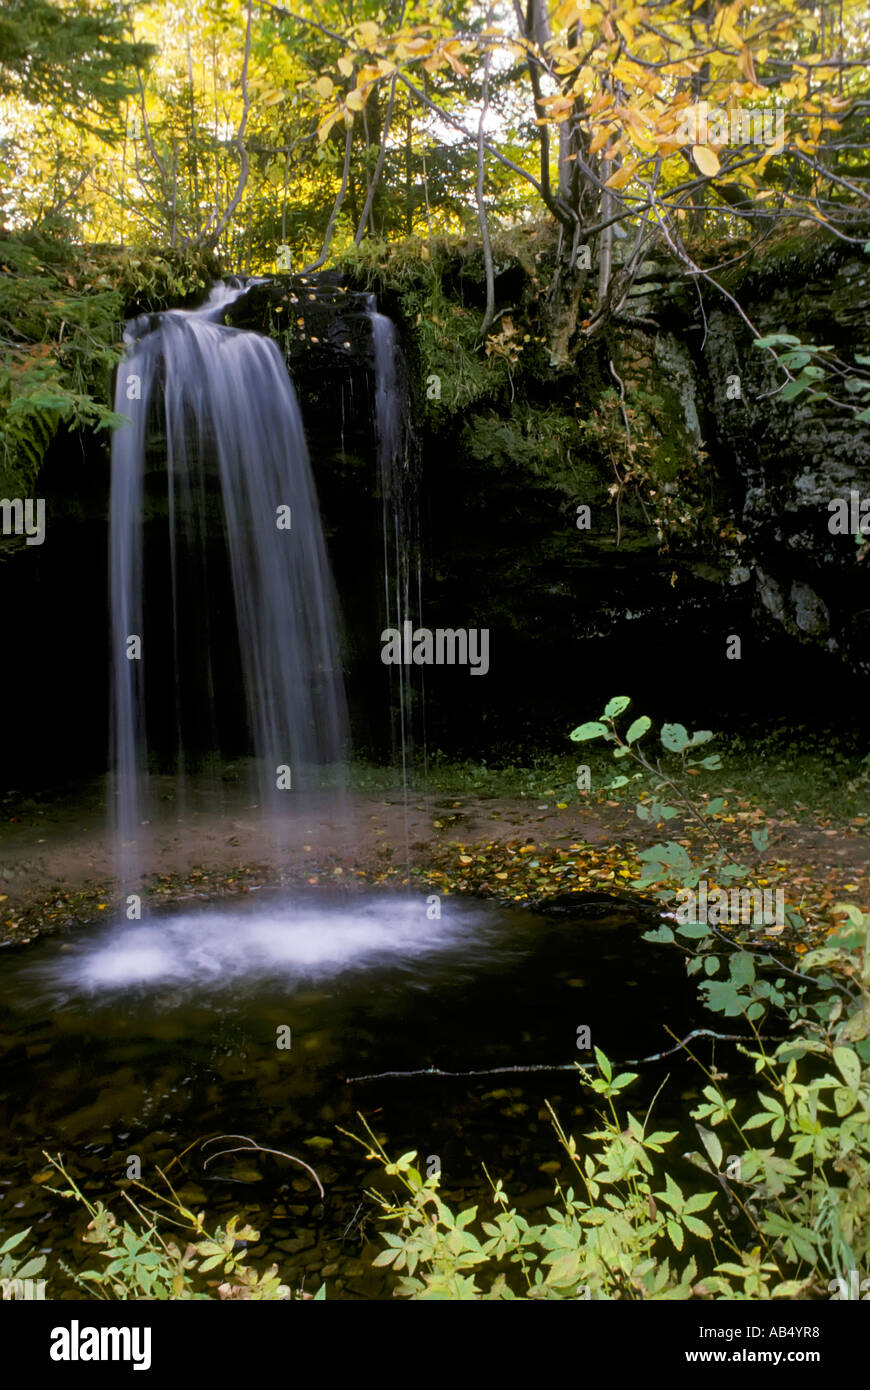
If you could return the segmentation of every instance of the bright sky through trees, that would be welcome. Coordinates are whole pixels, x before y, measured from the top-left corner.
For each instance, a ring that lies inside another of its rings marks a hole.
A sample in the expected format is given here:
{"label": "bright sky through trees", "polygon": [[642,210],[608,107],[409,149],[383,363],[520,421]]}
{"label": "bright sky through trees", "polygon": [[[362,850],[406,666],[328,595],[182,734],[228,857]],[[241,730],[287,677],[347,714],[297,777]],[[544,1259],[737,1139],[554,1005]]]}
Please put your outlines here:
{"label": "bright sky through trees", "polygon": [[[125,9],[115,0],[11,0],[1,27],[0,160],[6,225],[58,227],[82,242],[210,246],[241,269],[272,269],[278,244],[291,245],[296,266],[321,254],[365,237],[476,230],[481,213],[502,224],[550,217],[570,246],[645,223],[678,240],[711,224],[744,232],[748,217],[766,214],[850,237],[856,211],[866,209],[868,187],[868,8],[864,0],[768,0],[756,5],[712,0],[603,0],[585,4],[521,0],[489,6],[458,0],[341,0],[283,5],[245,0],[154,0]],[[771,143],[751,119],[767,111],[783,135]],[[743,111],[756,137],[734,143],[734,114]]]}

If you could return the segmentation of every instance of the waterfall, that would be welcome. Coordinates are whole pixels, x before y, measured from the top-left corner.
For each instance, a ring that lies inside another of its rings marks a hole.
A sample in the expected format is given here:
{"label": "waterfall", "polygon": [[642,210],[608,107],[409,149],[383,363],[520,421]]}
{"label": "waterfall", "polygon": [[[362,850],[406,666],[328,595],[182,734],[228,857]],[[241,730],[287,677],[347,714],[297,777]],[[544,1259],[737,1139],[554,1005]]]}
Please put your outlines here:
{"label": "waterfall", "polygon": [[[403,623],[422,613],[421,555],[417,501],[417,481],[413,471],[410,432],[410,411],[403,359],[392,320],[378,312],[373,294],[367,303],[373,343],[375,391],[374,419],[377,442],[379,482],[383,508],[384,626],[403,630]],[[401,767],[403,786],[407,792],[407,764],[414,751],[415,708],[423,709],[423,668],[390,667],[398,683],[396,706],[399,738],[393,737]],[[412,670],[420,686],[419,692],[414,691],[411,674]]]}
{"label": "waterfall", "polygon": [[[297,793],[317,787],[321,771],[346,756],[346,718],[334,595],[311,468],[296,395],[278,346],[267,338],[222,324],[224,308],[249,288],[239,281],[216,286],[203,308],[143,317],[127,327],[126,357],[119,370],[114,408],[130,420],[115,433],[112,455],[110,534],[111,633],[113,668],[113,753],[118,841],[127,847],[119,867],[127,883],[136,872],[135,842],[148,802],[149,733],[145,709],[174,724],[178,775],[182,778],[189,753],[216,751],[228,740],[256,757],[261,808],[274,819],[287,810]],[[249,727],[233,728],[227,705],[231,688],[243,689]]]}

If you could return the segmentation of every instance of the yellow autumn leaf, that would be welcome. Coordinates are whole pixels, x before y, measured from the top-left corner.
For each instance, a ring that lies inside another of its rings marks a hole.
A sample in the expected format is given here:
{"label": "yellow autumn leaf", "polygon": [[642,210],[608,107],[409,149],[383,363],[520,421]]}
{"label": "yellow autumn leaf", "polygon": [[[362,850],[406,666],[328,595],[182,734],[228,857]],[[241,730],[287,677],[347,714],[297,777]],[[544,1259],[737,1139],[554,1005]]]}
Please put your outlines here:
{"label": "yellow autumn leaf", "polygon": [[327,100],[332,94],[334,89],[334,84],[331,78],[327,76],[321,76],[315,84],[315,89],[320,97]]}
{"label": "yellow autumn leaf", "polygon": [[769,160],[782,152],[785,145],[785,134],[783,137],[777,140],[770,146],[766,150],[764,155],[757,165],[757,172],[763,173]]}
{"label": "yellow autumn leaf", "polygon": [[582,14],[582,7],[576,4],[576,0],[569,0],[569,3],[563,3],[558,6],[551,19],[551,26],[554,32],[560,32],[575,24]]}
{"label": "yellow autumn leaf", "polygon": [[571,96],[555,96],[546,99],[546,104],[551,118],[557,120],[566,119],[573,110],[575,105],[575,99]]}
{"label": "yellow autumn leaf", "polygon": [[752,53],[748,47],[744,46],[738,55],[737,60],[737,66],[747,79],[750,82],[757,86],[757,78],[754,66]]}
{"label": "yellow autumn leaf", "polygon": [[341,113],[339,110],[335,110],[325,117],[318,128],[318,143],[321,144],[325,142],[336,122],[340,119]]}
{"label": "yellow autumn leaf", "polygon": [[709,146],[693,145],[692,154],[697,167],[701,173],[708,177],[714,177],[720,171],[720,163],[717,155]]}
{"label": "yellow autumn leaf", "polygon": [[342,76],[349,77],[353,74],[353,64],[351,60],[346,57],[340,57],[338,61],[338,69]]}
{"label": "yellow autumn leaf", "polygon": [[639,159],[629,161],[606,180],[605,187],[616,189],[621,189],[628,183],[641,162]]}
{"label": "yellow autumn leaf", "polygon": [[379,27],[375,22],[367,21],[357,25],[355,33],[358,42],[360,46],[367,47],[373,44],[378,40],[380,33]]}
{"label": "yellow autumn leaf", "polygon": [[356,88],[347,94],[346,105],[349,110],[353,112],[361,112],[364,106],[368,95],[368,89]]}

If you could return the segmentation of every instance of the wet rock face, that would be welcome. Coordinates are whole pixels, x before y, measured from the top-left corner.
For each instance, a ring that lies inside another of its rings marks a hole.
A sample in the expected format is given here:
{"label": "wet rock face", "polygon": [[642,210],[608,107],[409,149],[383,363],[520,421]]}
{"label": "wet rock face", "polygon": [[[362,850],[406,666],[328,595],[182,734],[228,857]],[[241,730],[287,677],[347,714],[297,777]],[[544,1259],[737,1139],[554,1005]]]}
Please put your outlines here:
{"label": "wet rock face", "polygon": [[[870,674],[870,563],[860,559],[855,536],[831,534],[829,503],[855,490],[870,499],[870,423],[828,401],[780,400],[776,394],[784,379],[769,353],[752,346],[752,334],[730,313],[718,307],[708,314],[708,333],[698,356],[700,392],[705,404],[712,460],[728,484],[735,521],[746,538],[743,551],[751,563],[755,617],[764,625],[776,624],[793,639],[837,654],[847,670]],[[733,288],[760,335],[787,331],[816,346],[830,345],[845,360],[870,352],[870,259],[835,247],[817,252],[815,260],[796,249],[790,254],[772,257]],[[740,399],[726,399],[725,385],[729,374],[741,378]],[[835,395],[848,400],[848,392],[833,378]]]}
{"label": "wet rock face", "polygon": [[[870,603],[860,599],[858,551],[851,538],[829,534],[827,502],[864,482],[870,498],[870,431],[830,407],[770,399],[782,377],[723,299],[705,298],[706,327],[677,270],[660,256],[642,265],[630,308],[648,319],[648,327],[621,333],[614,352],[623,374],[662,398],[660,463],[665,481],[681,457],[706,449],[711,508],[739,533],[737,546],[662,557],[657,538],[628,496],[623,503],[620,545],[608,489],[613,476],[585,451],[577,451],[568,481],[547,446],[544,409],[570,407],[574,383],[553,379],[534,401],[520,385],[516,399],[426,419],[418,429],[424,538],[424,596],[431,624],[492,626],[493,674],[462,694],[463,722],[476,745],[484,728],[494,737],[535,738],[567,717],[567,688],[581,684],[594,704],[600,682],[639,686],[638,670],[678,670],[689,642],[703,668],[724,677],[722,713],[740,703],[722,654],[729,633],[742,633],[746,655],[776,652],[776,665],[804,685],[808,676],[868,670]],[[228,321],[276,336],[284,349],[303,410],[348,630],[350,681],[366,700],[380,690],[368,646],[379,600],[369,581],[378,570],[379,504],[374,439],[370,297],[322,274],[275,277],[232,306]],[[756,268],[730,287],[761,333],[787,331],[851,354],[858,326],[868,321],[868,266],[852,255],[809,261],[799,252]],[[457,692],[441,672],[432,672],[427,695],[433,727],[453,746]],[[587,356],[581,364],[593,396],[612,384],[606,370]],[[389,304],[409,347],[413,374],[413,323],[403,323],[400,298]],[[581,534],[574,523],[577,501],[592,505],[594,526]],[[728,380],[740,379],[740,396],[726,395]]]}
{"label": "wet rock face", "polygon": [[268,333],[280,342],[293,375],[325,371],[330,374],[350,366],[371,368],[372,362],[371,328],[367,317],[372,296],[348,288],[339,273],[319,272],[310,276],[294,275],[277,275],[264,282],[253,283],[245,296],[229,305],[224,322],[239,328]]}
{"label": "wet rock face", "polygon": [[[753,347],[754,334],[722,293],[702,281],[689,286],[659,250],[657,258],[643,263],[629,295],[628,310],[645,315],[644,329],[621,335],[615,347],[631,368],[636,343],[645,339],[653,360],[641,374],[644,389],[677,395],[687,436],[706,449],[713,510],[728,518],[739,541],[732,554],[709,555],[710,564],[729,562],[728,581],[743,595],[753,629],[766,640],[786,638],[786,647],[814,651],[832,661],[829,671],[864,677],[870,673],[870,558],[862,558],[854,535],[831,534],[829,503],[854,493],[870,501],[870,421],[856,421],[857,412],[823,400],[778,398],[786,377],[769,352]],[[760,336],[787,332],[816,347],[829,346],[846,363],[870,351],[870,260],[855,247],[799,235],[744,258],[717,278],[741,306]],[[827,383],[838,399],[856,402],[833,372]]]}

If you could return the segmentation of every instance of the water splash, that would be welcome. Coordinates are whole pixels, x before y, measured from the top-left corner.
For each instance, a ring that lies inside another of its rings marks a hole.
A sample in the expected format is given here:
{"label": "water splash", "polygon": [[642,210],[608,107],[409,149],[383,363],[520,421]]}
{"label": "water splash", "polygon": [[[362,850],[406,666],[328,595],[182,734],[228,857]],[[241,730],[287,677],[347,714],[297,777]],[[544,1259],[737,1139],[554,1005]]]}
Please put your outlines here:
{"label": "water splash", "polygon": [[493,955],[493,942],[501,928],[497,914],[457,905],[435,922],[426,919],[423,899],[380,895],[314,903],[297,896],[293,899],[222,906],[167,915],[148,924],[107,926],[97,933],[77,938],[64,952],[33,968],[31,983],[49,991],[47,997],[62,999],[76,995],[111,996],[132,990],[145,992],[225,990],[276,982],[288,989],[327,981],[343,974],[389,968],[415,971],[415,963],[454,952],[457,957],[451,969],[456,976],[470,975]]}
{"label": "water splash", "polygon": [[[271,339],[222,325],[223,310],[249,287],[240,281],[216,286],[203,308],[142,317],[127,329],[127,356],[119,371],[114,408],[131,422],[118,430],[113,441],[110,534],[110,568],[113,664],[113,750],[117,833],[123,849],[119,869],[125,885],[138,879],[135,840],[148,805],[148,734],[145,711],[172,705],[178,779],[182,780],[189,753],[216,749],[227,741],[256,758],[261,806],[274,818],[286,812],[290,797],[318,784],[320,771],[339,764],[345,755],[347,722],[333,587],[298,403],[280,351]],[[243,687],[249,727],[232,729],[227,687]],[[145,483],[151,472],[160,475],[156,488]],[[144,525],[145,506],[157,518]],[[163,509],[154,499],[155,490],[164,494]]]}

